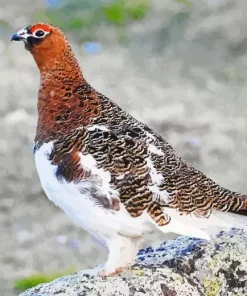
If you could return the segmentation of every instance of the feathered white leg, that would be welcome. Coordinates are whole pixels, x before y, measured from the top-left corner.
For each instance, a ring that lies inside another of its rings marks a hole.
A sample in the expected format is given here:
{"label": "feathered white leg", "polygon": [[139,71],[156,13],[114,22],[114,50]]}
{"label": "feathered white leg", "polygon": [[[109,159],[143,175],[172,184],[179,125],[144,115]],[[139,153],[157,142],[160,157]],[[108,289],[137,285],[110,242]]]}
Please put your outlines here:
{"label": "feathered white leg", "polygon": [[107,241],[107,245],[109,252],[108,259],[104,266],[103,270],[99,272],[99,276],[108,276],[115,275],[125,270],[133,265],[139,248],[142,242],[142,236],[138,237],[127,237],[119,234]]}

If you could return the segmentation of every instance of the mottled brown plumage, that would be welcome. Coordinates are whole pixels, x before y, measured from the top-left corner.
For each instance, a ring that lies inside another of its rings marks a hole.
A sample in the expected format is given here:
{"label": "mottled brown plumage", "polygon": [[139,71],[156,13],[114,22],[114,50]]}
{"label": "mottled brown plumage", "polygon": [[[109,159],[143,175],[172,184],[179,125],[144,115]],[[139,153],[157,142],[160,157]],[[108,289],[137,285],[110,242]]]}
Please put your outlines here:
{"label": "mottled brown plumage", "polygon": [[[78,198],[82,200],[86,199],[93,200],[96,206],[100,206],[108,213],[116,214],[123,211],[121,204],[127,211],[129,216],[136,219],[132,220],[126,216],[126,220],[133,221],[133,230],[135,221],[140,221],[144,214],[148,215],[161,230],[174,221],[167,213],[170,208],[182,215],[186,215],[209,219],[213,210],[234,212],[247,215],[247,196],[230,191],[220,186],[178,156],[172,147],[162,138],[146,125],[138,121],[88,84],[82,74],[77,61],[66,38],[60,30],[55,26],[42,23],[37,23],[19,31],[19,36],[13,35],[14,40],[24,39],[27,48],[33,56],[40,71],[41,81],[38,97],[38,119],[35,143],[36,163],[43,186],[49,198],[69,213],[73,209],[73,215],[77,215],[78,208],[73,208],[72,194],[70,203],[65,192],[70,193],[78,186]],[[63,198],[56,195],[56,191],[51,189],[52,183],[47,181],[41,167],[47,158],[57,181],[63,185],[66,190],[62,191]],[[133,238],[143,233],[125,228],[121,224],[118,233],[127,238],[130,232]],[[36,153],[40,150],[40,155],[47,157],[41,162]],[[111,242],[106,243],[111,250]],[[96,232],[101,233],[98,227]]]}

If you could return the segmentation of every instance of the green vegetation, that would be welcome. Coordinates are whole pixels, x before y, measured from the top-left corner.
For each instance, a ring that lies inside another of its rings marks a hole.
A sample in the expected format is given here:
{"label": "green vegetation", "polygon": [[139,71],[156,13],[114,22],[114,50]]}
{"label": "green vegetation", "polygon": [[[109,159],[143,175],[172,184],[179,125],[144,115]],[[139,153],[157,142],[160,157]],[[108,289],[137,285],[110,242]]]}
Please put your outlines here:
{"label": "green vegetation", "polygon": [[51,273],[50,274],[40,273],[32,274],[32,275],[15,280],[14,284],[14,288],[20,291],[23,291],[30,288],[37,286],[38,284],[45,283],[49,282],[59,277],[71,274],[72,273],[75,271],[74,267],[72,267],[69,269],[61,272]]}
{"label": "green vegetation", "polygon": [[[67,0],[62,0],[58,1],[53,0],[57,4],[51,4],[47,6],[45,10],[36,11],[32,16],[34,21],[42,21],[54,24],[65,32],[69,32],[75,37],[77,41],[88,41],[98,39],[102,36],[103,41],[108,34],[109,27],[115,30],[117,39],[122,42],[125,39],[127,26],[132,23],[145,19],[151,7],[151,0],[81,0],[75,0],[71,1]],[[189,14],[189,10],[192,6],[192,2],[189,0],[173,0],[183,6],[184,10],[173,16],[177,26],[183,23]],[[99,32],[100,28],[105,28]]]}
{"label": "green vegetation", "polygon": [[48,6],[46,10],[35,12],[32,17],[34,21],[43,21],[51,23],[58,26],[63,30],[67,30],[79,33],[87,29],[92,33],[92,29],[103,24],[110,25],[117,27],[124,27],[130,23],[145,18],[146,15],[149,9],[151,0],[123,0],[101,1],[102,0],[94,1],[82,1],[77,0],[73,1],[64,1],[63,5],[56,5]]}
{"label": "green vegetation", "polygon": [[142,19],[145,17],[149,7],[149,0],[135,0],[131,1],[123,0],[115,0],[115,1],[108,5],[102,8],[102,12],[108,22],[116,25],[120,25],[126,23],[130,20],[137,20]]}

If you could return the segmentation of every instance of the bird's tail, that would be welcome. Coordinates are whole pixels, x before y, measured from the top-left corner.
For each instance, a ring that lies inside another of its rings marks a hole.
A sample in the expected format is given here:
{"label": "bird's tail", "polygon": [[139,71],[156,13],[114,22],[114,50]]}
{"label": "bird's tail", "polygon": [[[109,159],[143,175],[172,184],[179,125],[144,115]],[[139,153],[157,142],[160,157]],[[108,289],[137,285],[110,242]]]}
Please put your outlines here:
{"label": "bird's tail", "polygon": [[194,227],[198,227],[206,229],[218,228],[229,228],[233,227],[238,228],[245,228],[247,225],[247,195],[234,192],[222,187],[195,168],[186,162],[184,161],[179,172],[179,176],[174,180],[173,185],[176,181],[176,189],[175,193],[172,197],[170,207],[177,208],[179,211],[181,218],[186,219],[189,215],[190,217],[207,218],[205,219],[197,219],[193,221]]}
{"label": "bird's tail", "polygon": [[199,190],[204,193],[207,199],[211,201],[211,210],[212,218],[216,217],[228,227],[245,228],[247,225],[247,195],[234,192],[223,187],[222,187],[212,180],[200,172],[198,171],[200,176],[198,184]]}
{"label": "bird's tail", "polygon": [[220,187],[221,191],[221,197],[225,192],[227,201],[223,202],[222,197],[219,200],[215,207],[217,211],[213,214],[226,223],[227,226],[242,229],[247,227],[247,195],[241,194],[234,192],[232,192],[224,188]]}
{"label": "bird's tail", "polygon": [[[232,204],[229,208],[228,212],[236,213],[236,214],[240,215],[247,216],[247,195],[237,193],[233,192],[232,193],[232,200],[233,200]],[[238,204],[238,206],[235,206],[235,204]],[[247,221],[247,218],[246,219]]]}
{"label": "bird's tail", "polygon": [[[210,179],[211,190],[214,196],[213,201],[213,209],[215,209],[219,211],[233,213],[239,215],[247,216],[247,195],[231,191],[225,188],[218,185]],[[247,219],[246,217],[246,221],[247,223]]]}
{"label": "bird's tail", "polygon": [[[212,208],[213,209],[224,212],[228,212],[247,216],[247,195],[231,191],[219,185],[211,179],[202,173],[186,163],[185,162],[187,172],[190,172],[190,175],[195,182],[196,186],[200,192],[202,196],[204,196],[204,200],[208,201]],[[199,197],[197,205],[200,209],[200,201],[203,207],[203,203]]]}

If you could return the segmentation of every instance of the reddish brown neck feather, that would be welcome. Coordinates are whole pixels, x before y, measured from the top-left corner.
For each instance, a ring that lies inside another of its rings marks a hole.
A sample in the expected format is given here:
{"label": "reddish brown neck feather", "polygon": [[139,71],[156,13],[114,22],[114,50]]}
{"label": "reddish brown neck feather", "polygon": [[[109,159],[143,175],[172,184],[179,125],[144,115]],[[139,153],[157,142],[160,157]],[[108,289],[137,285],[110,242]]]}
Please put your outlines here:
{"label": "reddish brown neck feather", "polygon": [[[65,135],[75,128],[87,125],[92,121],[93,117],[98,116],[100,109],[100,102],[96,93],[87,83],[83,76],[79,65],[65,37],[59,32],[52,32],[52,34],[39,44],[34,46],[31,50],[33,56],[40,71],[41,79],[41,84],[38,95],[38,121],[35,141],[40,145],[45,142],[55,140],[60,136]],[[87,92],[77,92],[76,89],[83,85]]]}

